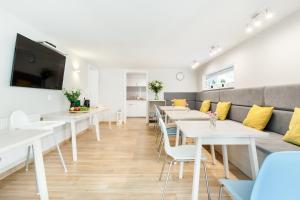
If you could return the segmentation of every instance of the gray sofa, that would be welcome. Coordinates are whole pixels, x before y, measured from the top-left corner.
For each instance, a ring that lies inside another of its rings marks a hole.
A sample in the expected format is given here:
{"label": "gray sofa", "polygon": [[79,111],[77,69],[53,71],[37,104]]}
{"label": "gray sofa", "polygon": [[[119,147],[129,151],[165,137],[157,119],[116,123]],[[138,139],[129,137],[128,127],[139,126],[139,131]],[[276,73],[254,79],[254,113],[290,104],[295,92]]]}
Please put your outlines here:
{"label": "gray sofa", "polygon": [[[286,85],[284,86],[261,87],[257,88],[235,89],[230,89],[206,91],[198,92],[193,95],[189,92],[187,98],[189,102],[196,102],[189,105],[191,109],[199,109],[203,100],[210,99],[211,101],[211,110],[215,111],[217,102],[222,101],[230,101],[232,104],[230,111],[228,115],[228,119],[233,121],[242,122],[245,118],[249,110],[253,104],[264,106],[273,106],[274,109],[272,117],[265,130],[270,133],[269,137],[263,139],[259,139],[256,141],[258,156],[261,164],[267,155],[273,152],[281,151],[300,150],[300,147],[283,141],[282,137],[286,132],[295,107],[300,107],[300,85]],[[248,161],[248,151],[247,147],[241,146],[229,146],[228,149],[229,158],[230,162],[238,167],[246,174],[250,176],[250,165]],[[179,98],[184,98],[185,93],[169,93],[165,93],[168,99]],[[192,97],[196,97],[193,101]]]}

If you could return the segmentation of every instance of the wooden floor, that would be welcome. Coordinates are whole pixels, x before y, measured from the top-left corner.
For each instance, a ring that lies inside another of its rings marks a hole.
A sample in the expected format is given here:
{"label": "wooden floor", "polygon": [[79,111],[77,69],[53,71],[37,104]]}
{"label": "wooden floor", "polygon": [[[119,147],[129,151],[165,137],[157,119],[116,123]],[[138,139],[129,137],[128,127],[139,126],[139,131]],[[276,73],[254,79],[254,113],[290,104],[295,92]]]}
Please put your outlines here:
{"label": "wooden floor", "polygon": [[[90,130],[78,137],[78,162],[72,162],[71,151],[71,145],[69,141],[61,147],[66,161],[69,172],[65,174],[58,158],[56,151],[51,152],[44,157],[49,194],[51,200],[61,199],[92,200],[151,200],[160,199],[162,182],[157,181],[161,168],[163,162],[157,160],[158,156],[155,143],[155,133],[152,127],[147,126],[144,119],[129,119],[127,124],[120,127],[114,125],[112,130],[109,129],[107,124],[101,124],[102,138],[100,142],[96,141],[94,130]],[[30,171],[27,173],[22,169],[6,178],[0,182],[0,199],[15,200],[30,200],[39,199],[36,194],[34,172],[31,165]],[[178,165],[173,168],[172,173],[172,177],[167,189],[167,199],[191,199],[191,194],[193,163],[188,163],[185,168],[184,180],[178,180]],[[208,164],[209,183],[212,191],[212,199],[217,199],[217,194],[219,187],[217,179],[223,176],[223,166],[219,160],[216,165]],[[244,175],[231,165],[231,178],[238,178],[245,179]],[[201,199],[207,199],[207,194],[202,186],[200,193]],[[201,185],[204,186],[204,178],[202,172]],[[232,199],[225,193],[223,199]],[[210,162],[210,153],[203,151],[208,157]]]}

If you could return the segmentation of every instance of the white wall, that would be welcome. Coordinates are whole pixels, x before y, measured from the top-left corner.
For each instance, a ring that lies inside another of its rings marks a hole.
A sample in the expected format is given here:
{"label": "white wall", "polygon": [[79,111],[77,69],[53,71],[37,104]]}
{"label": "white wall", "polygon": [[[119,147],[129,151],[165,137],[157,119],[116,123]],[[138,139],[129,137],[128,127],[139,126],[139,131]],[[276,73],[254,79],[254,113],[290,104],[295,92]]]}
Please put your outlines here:
{"label": "white wall", "polygon": [[[125,94],[125,85],[126,87],[125,78],[125,73],[128,71],[135,71],[134,69],[108,68],[101,68],[100,71],[100,86],[99,99],[100,103],[108,106],[111,108],[113,116],[112,119],[115,120],[116,118],[116,112],[121,109],[124,114]],[[164,89],[159,95],[163,100],[163,92],[197,92],[197,75],[195,71],[190,69],[184,69],[180,68],[176,69],[165,69],[138,69],[138,71],[148,72],[148,80],[159,80],[163,81],[164,85]],[[185,76],[184,80],[180,81],[176,80],[176,73],[183,72]],[[149,99],[154,99],[154,94],[149,91]]]}
{"label": "white wall", "polygon": [[[55,44],[58,44],[58,42],[28,25],[4,11],[0,10],[0,24],[1,28],[0,41],[0,92],[1,96],[0,103],[1,107],[0,112],[0,118],[6,118],[10,115],[12,111],[19,109],[24,111],[28,114],[40,114],[54,112],[67,109],[68,103],[62,93],[62,91],[13,87],[10,87],[10,81],[16,36],[17,32],[34,40],[46,40]],[[87,72],[87,63],[75,55],[58,45],[58,48],[62,50],[68,54],[67,59],[64,77],[64,88],[82,88],[85,95],[86,93],[84,89],[87,88],[88,81]],[[0,155],[3,159],[0,163],[0,173],[24,160],[26,149],[16,149],[15,151]],[[60,141],[69,136],[69,129],[65,127],[64,128],[57,130],[59,139]],[[53,146],[53,141],[46,137],[43,143],[44,150]],[[74,74],[72,70],[74,66],[81,70],[79,74]],[[84,123],[80,125],[79,130],[85,128],[86,124]]]}
{"label": "white wall", "polygon": [[249,40],[243,43],[213,60],[209,63],[199,67],[198,74],[198,91],[202,90],[202,86],[203,82],[201,81],[204,75],[217,71],[227,66],[234,65],[235,69],[235,84],[236,88],[254,87],[258,86],[279,85],[298,83],[300,83],[299,75],[300,71],[300,12],[298,12],[281,21]]}

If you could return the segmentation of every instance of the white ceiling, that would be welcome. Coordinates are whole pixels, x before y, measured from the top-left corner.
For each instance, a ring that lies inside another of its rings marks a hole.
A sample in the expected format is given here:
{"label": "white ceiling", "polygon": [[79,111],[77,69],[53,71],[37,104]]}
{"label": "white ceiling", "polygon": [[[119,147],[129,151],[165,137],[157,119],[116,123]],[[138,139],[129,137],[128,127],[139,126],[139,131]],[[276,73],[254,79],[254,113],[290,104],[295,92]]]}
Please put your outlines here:
{"label": "white ceiling", "polygon": [[300,9],[300,0],[191,0],[187,1],[181,0],[28,0],[24,1],[16,0],[0,0],[1,7],[36,28],[61,42],[68,48],[99,67],[139,67],[143,68],[154,67],[190,67],[195,59],[203,63],[211,59],[208,50],[211,45],[220,44],[225,51],[251,36],[245,33],[245,26],[254,13],[268,7],[276,14],[271,24]]}

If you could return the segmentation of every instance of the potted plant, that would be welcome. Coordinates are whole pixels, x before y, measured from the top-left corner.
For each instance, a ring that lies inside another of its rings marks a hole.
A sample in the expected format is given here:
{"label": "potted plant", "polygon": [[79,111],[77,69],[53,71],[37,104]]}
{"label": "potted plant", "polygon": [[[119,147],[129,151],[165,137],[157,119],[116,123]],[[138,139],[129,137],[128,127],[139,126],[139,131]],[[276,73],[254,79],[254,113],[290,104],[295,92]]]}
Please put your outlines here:
{"label": "potted plant", "polygon": [[215,83],[216,84],[215,80],[212,80],[211,85],[211,86],[209,87],[214,88]]}
{"label": "potted plant", "polygon": [[79,89],[73,90],[64,90],[66,89],[63,90],[64,94],[70,103],[70,109],[71,107],[80,106],[80,102],[79,98],[81,94],[81,91]]}
{"label": "potted plant", "polygon": [[156,80],[154,80],[148,83],[148,85],[150,90],[155,93],[155,100],[156,100],[160,99],[158,97],[158,93],[163,89],[163,85],[162,81]]}
{"label": "potted plant", "polygon": [[225,87],[226,80],[225,79],[221,79],[221,82],[220,80],[222,87]]}

